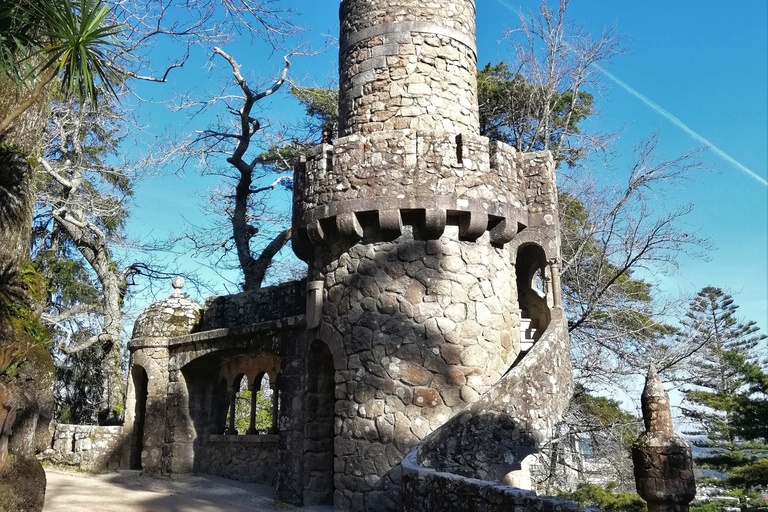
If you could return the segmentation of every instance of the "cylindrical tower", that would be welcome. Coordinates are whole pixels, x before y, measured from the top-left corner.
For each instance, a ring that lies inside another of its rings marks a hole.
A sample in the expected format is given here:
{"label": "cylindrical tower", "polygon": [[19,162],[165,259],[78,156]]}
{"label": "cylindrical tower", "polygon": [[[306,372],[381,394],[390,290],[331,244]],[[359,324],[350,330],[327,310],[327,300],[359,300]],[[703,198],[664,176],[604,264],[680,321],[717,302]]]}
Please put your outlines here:
{"label": "cylindrical tower", "polygon": [[478,112],[476,92],[475,0],[436,0],[416,2],[409,0],[342,0],[340,7],[340,135],[367,134],[382,130],[405,129],[444,131],[454,135],[464,132],[478,134]]}
{"label": "cylindrical tower", "polygon": [[[520,308],[517,282],[529,283],[533,263],[557,255],[553,242],[541,248],[541,258],[526,260],[526,277],[517,276],[514,263],[518,247],[508,242],[533,219],[553,219],[554,183],[550,156],[542,154],[530,159],[524,175],[513,148],[478,136],[474,0],[342,0],[340,8],[340,139],[314,148],[295,171],[293,250],[308,263],[308,343],[324,343],[333,357],[335,388],[333,473],[335,507],[340,510],[370,511],[395,510],[400,506],[400,461],[411,448],[498,382],[520,353]],[[320,466],[329,456],[308,448],[304,463],[306,504],[327,481]],[[315,400],[308,400],[306,418],[321,418],[321,412],[312,410]],[[315,381],[313,370],[323,364],[307,360],[307,379]],[[316,420],[308,431],[322,431]],[[308,360],[321,350],[307,351]]]}

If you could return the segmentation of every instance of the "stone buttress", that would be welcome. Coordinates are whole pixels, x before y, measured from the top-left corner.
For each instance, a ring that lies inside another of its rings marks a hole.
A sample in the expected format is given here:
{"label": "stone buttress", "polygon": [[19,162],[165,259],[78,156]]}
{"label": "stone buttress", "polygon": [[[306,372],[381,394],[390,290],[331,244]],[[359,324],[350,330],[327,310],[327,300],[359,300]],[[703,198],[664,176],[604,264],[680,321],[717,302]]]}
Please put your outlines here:
{"label": "stone buttress", "polygon": [[[549,153],[518,154],[512,147],[479,136],[476,87],[475,8],[473,0],[342,0],[340,7],[340,139],[315,147],[295,170],[293,249],[308,265],[306,367],[314,397],[305,404],[305,418],[318,418],[307,430],[304,482],[304,504],[328,502],[331,490],[338,510],[395,510],[402,507],[403,459],[418,444],[420,465],[497,482],[508,472],[521,469],[522,461],[548,433],[569,398],[571,383],[567,333],[559,296],[559,240],[554,165]],[[323,431],[334,437],[332,454],[312,440]],[[333,397],[318,398],[328,382],[332,383]],[[326,366],[332,377],[319,377]]]}

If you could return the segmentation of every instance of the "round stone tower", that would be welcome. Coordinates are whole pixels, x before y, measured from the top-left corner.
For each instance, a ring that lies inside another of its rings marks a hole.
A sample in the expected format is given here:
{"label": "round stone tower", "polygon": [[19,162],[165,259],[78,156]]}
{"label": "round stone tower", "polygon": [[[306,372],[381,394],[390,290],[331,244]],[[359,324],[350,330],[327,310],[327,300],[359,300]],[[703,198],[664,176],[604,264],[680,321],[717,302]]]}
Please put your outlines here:
{"label": "round stone tower", "polygon": [[[513,243],[519,231],[533,225],[554,226],[557,217],[553,165],[549,154],[517,155],[513,148],[479,136],[476,83],[475,8],[474,0],[342,0],[340,7],[340,139],[315,147],[294,173],[293,249],[308,265],[307,311],[308,343],[323,343],[333,361],[334,402],[332,423],[324,429],[314,423],[311,431],[334,431],[334,452],[305,457],[304,504],[329,501],[322,491],[333,474],[333,502],[338,510],[396,510],[400,502],[400,462],[409,450],[496,384],[521,353],[519,283],[528,287],[534,274],[558,258],[557,235],[523,238]],[[529,310],[544,330],[553,299],[531,293]],[[516,273],[517,251],[534,242],[540,249],[526,252],[524,277]],[[311,389],[323,389],[313,376],[324,363],[307,361]],[[324,417],[307,405],[306,418]],[[321,351],[307,350],[308,359]]]}
{"label": "round stone tower", "polygon": [[475,0],[438,0],[427,2],[415,2],[411,0],[342,0],[340,7],[340,135],[367,134],[383,130],[404,129],[443,131],[454,134],[463,132],[478,133],[478,111],[476,93]]}

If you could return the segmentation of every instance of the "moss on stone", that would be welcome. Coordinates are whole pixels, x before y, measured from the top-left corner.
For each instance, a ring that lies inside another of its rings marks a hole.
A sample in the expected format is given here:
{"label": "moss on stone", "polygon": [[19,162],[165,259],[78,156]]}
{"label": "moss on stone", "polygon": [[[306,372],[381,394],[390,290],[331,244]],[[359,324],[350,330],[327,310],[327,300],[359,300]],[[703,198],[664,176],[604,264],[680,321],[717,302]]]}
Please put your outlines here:
{"label": "moss on stone", "polygon": [[0,475],[0,510],[7,512],[38,512],[42,510],[45,496],[46,482],[45,472],[40,462],[33,458],[22,458],[10,453],[8,463],[5,469]]}

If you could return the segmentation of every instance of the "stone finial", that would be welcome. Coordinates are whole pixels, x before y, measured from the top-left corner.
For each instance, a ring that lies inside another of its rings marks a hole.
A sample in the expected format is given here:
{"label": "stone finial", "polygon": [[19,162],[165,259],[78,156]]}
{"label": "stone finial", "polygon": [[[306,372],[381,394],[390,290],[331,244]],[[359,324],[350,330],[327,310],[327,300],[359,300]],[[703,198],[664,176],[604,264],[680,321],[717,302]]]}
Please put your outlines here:
{"label": "stone finial", "polygon": [[174,288],[174,292],[172,293],[172,297],[178,297],[183,295],[183,292],[181,291],[185,284],[184,278],[177,276],[172,281],[172,287]]}
{"label": "stone finial", "polygon": [[649,368],[644,389],[641,398],[641,404],[644,422],[646,431],[664,433],[674,435],[671,415],[671,411],[669,397],[659,377],[655,367],[652,363]]}
{"label": "stone finial", "polygon": [[690,446],[673,431],[669,398],[660,380],[655,368],[652,364],[649,369],[644,390],[641,398],[643,415],[646,431],[639,436],[632,450],[633,464],[638,493],[648,504],[648,512],[688,512],[690,501],[695,497],[696,489],[692,466],[692,458]]}

